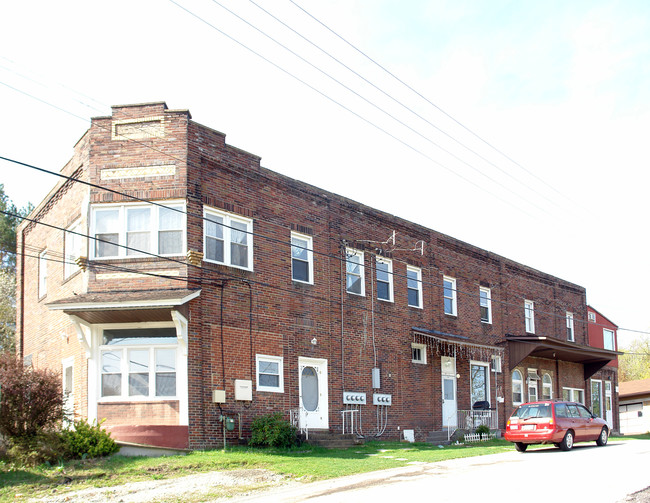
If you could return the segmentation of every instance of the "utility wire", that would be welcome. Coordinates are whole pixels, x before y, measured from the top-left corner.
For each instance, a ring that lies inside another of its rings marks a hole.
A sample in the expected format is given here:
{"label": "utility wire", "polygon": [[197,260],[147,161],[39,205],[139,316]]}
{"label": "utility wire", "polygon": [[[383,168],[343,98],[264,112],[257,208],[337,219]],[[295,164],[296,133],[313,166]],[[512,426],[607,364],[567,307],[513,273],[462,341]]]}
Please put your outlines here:
{"label": "utility wire", "polygon": [[374,128],[400,143],[412,151],[452,174],[458,177],[479,190],[486,193],[521,212],[531,217],[533,216],[522,208],[501,197],[454,170],[434,159],[430,156],[384,128],[376,124],[307,82],[269,59],[261,54],[225,32],[200,16],[179,4],[174,0],[168,0],[173,4],[221,34],[227,38],[255,55],[274,67],[317,93],[326,99],[340,107]]}
{"label": "utility wire", "polygon": [[[478,152],[462,142],[395,97],[365,77],[336,57],[308,38],[267,10],[253,0],[249,0],[251,3],[295,34],[366,83],[403,108],[451,140],[458,145],[462,147],[524,187],[543,198],[553,205],[559,206],[557,203],[538,191],[533,187],[516,177]],[[468,165],[465,161],[450,153],[455,158]],[[449,153],[447,149],[442,150]],[[441,147],[437,143],[435,145]]]}
{"label": "utility wire", "polygon": [[423,134],[383,108],[334,77],[322,69],[287,46],[283,44],[241,16],[225,6],[217,0],[212,0],[212,2],[255,30],[262,35],[287,51],[295,57],[316,70],[360,99],[421,138],[450,156],[468,167],[472,170],[523,201],[528,203],[545,213],[547,213],[545,209],[525,198],[520,194],[509,188],[466,161],[430,138]]}
{"label": "utility wire", "polygon": [[372,58],[336,32],[305,9],[294,0],[288,0],[299,9],[342,41],[371,62],[409,90],[450,119],[484,144],[489,147],[519,168],[545,185],[564,198],[570,201],[570,198],[542,179],[480,136],[437,105],[431,101],[422,94]]}

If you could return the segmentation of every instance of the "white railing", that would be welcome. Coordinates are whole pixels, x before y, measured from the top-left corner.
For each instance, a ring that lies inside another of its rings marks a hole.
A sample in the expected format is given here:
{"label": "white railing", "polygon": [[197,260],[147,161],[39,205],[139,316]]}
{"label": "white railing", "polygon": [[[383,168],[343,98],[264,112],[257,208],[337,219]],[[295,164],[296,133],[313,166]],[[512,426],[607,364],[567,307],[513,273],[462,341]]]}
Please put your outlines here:
{"label": "white railing", "polygon": [[492,429],[498,429],[497,420],[497,415],[495,410],[457,410],[457,428],[468,430],[472,430],[481,425],[485,425]]}
{"label": "white railing", "polygon": [[350,409],[348,410],[344,410],[340,411],[342,416],[342,435],[349,434],[354,434],[355,420],[355,414],[359,412],[358,410],[354,409]]}
{"label": "white railing", "polygon": [[496,433],[482,434],[473,433],[469,433],[464,435],[464,442],[473,442],[486,441],[491,440],[496,438]]}
{"label": "white railing", "polygon": [[308,427],[303,428],[300,424],[300,409],[290,409],[289,412],[290,419],[290,423],[300,431],[300,433],[305,433],[305,440],[309,440]]}

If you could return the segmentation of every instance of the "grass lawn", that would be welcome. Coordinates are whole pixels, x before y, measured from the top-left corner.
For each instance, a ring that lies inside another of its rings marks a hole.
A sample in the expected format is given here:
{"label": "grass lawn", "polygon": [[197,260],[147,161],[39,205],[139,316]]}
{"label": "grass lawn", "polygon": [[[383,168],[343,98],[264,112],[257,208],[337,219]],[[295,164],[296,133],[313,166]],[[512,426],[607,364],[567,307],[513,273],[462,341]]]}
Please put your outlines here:
{"label": "grass lawn", "polygon": [[65,462],[57,466],[42,465],[35,468],[16,468],[0,460],[0,501],[23,501],[32,497],[43,497],[53,493],[59,494],[85,488],[118,485],[137,481],[178,477],[207,471],[255,468],[264,468],[303,481],[326,479],[359,473],[403,466],[415,462],[432,462],[462,457],[476,456],[513,450],[513,445],[500,439],[475,444],[446,446],[442,448],[435,445],[419,443],[411,444],[396,442],[370,442],[362,446],[332,450],[304,445],[296,448],[279,450],[232,447],[226,450],[198,451],[186,455],[155,458],[113,456],[106,459]]}

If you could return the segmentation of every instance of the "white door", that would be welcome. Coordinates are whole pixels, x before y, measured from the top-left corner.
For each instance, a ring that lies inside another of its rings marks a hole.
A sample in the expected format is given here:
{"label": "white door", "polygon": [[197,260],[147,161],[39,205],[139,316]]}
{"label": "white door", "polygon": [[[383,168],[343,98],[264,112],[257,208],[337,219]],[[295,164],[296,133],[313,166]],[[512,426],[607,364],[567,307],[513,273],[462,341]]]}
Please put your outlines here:
{"label": "white door", "polygon": [[72,424],[74,417],[74,405],[73,382],[73,373],[74,357],[66,358],[62,363],[62,381],[63,400],[64,424]]}
{"label": "white door", "polygon": [[441,357],[442,383],[442,422],[444,426],[457,427],[457,392],[456,369],[456,364],[455,357],[445,357]]}
{"label": "white door", "polygon": [[612,385],[611,381],[605,381],[605,419],[607,423],[610,430],[614,429],[613,428],[612,395]]}
{"label": "white door", "polygon": [[328,407],[327,360],[299,357],[299,390],[300,412],[300,428],[317,429],[328,428]]}

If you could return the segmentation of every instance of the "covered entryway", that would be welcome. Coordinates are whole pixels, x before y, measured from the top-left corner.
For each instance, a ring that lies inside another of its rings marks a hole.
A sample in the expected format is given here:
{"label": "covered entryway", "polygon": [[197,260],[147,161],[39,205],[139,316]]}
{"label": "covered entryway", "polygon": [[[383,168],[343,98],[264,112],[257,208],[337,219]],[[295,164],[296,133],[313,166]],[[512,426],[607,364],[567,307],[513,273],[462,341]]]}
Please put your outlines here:
{"label": "covered entryway", "polygon": [[328,418],[328,393],[327,370],[327,360],[303,357],[299,357],[299,403],[300,407],[299,411],[300,425],[300,429],[326,429],[329,427]]}

